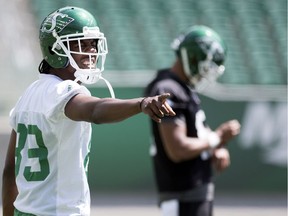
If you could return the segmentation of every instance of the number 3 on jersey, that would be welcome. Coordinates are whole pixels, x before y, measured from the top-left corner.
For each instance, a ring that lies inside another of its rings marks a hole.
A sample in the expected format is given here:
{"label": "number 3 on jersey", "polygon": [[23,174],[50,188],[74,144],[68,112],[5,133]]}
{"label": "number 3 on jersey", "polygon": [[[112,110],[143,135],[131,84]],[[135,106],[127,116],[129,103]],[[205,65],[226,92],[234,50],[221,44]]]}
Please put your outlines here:
{"label": "number 3 on jersey", "polygon": [[15,175],[17,176],[19,173],[19,171],[22,159],[22,152],[25,146],[27,139],[28,135],[31,135],[35,137],[35,141],[38,147],[39,148],[28,148],[27,153],[29,159],[38,159],[40,166],[40,171],[34,171],[33,173],[31,166],[25,166],[23,175],[27,181],[41,181],[45,180],[47,176],[48,176],[50,171],[48,159],[47,160],[48,154],[48,150],[44,144],[44,143],[41,130],[36,126],[38,125],[30,125],[18,124],[17,131],[19,135],[18,142],[18,146],[16,147],[15,154],[16,159],[15,166]]}

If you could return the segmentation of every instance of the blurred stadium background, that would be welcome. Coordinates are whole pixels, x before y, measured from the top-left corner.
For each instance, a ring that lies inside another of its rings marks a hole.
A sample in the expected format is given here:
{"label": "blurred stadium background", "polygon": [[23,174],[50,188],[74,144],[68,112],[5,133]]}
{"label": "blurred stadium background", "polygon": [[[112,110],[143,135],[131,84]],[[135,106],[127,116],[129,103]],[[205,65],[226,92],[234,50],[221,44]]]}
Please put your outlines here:
{"label": "blurred stadium background", "polygon": [[[214,28],[226,41],[228,48],[228,55],[225,74],[219,79],[217,83],[201,93],[201,99],[212,129],[224,121],[235,117],[242,123],[242,133],[230,145],[232,164],[228,170],[221,174],[215,176],[216,186],[216,216],[221,215],[286,215],[287,195],[287,0],[281,0],[147,0],[85,0],[81,1],[71,0],[52,1],[42,0],[18,0],[8,1],[0,0],[0,24],[2,31],[0,42],[1,51],[0,55],[1,75],[0,108],[1,173],[3,168],[9,133],[8,115],[11,108],[26,87],[37,78],[39,63],[42,59],[38,42],[38,30],[41,22],[48,13],[60,7],[68,5],[83,7],[95,15],[101,28],[107,38],[109,51],[103,76],[111,81],[117,97],[122,98],[138,97],[142,95],[143,88],[153,76],[158,68],[169,67],[175,57],[170,48],[171,41],[183,30],[190,25],[201,24]],[[155,188],[149,153],[149,123],[146,117],[142,114],[118,124],[94,126],[93,143],[90,162],[89,179],[93,197],[92,201],[98,215],[120,215],[118,206],[122,206],[123,215],[157,215]],[[93,95],[101,97],[109,97],[109,91],[100,80],[96,85],[89,87]],[[137,204],[147,206],[151,209],[146,211],[134,214],[133,210]],[[116,207],[115,211],[102,211],[100,206],[110,206]]]}

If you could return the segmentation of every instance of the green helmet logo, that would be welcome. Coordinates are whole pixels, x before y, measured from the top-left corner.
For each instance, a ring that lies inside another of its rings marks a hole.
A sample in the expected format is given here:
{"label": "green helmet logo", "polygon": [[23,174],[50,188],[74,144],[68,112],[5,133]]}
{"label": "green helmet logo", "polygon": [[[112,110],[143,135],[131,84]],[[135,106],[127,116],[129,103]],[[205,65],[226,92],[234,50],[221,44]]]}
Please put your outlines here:
{"label": "green helmet logo", "polygon": [[[40,31],[42,32],[51,33],[52,33],[53,30],[56,29],[56,33],[58,33],[62,31],[67,25],[73,21],[74,21],[74,19],[70,17],[66,14],[61,13],[57,11],[47,17],[42,24]],[[57,22],[57,17],[60,16],[62,22]]]}
{"label": "green helmet logo", "polygon": [[[69,64],[76,69],[74,74],[77,81],[81,81],[82,83],[91,84],[96,82],[101,78],[101,74],[104,69],[105,60],[108,52],[107,42],[103,33],[101,32],[93,15],[81,8],[75,7],[65,7],[57,10],[48,15],[43,21],[40,28],[40,32],[39,36],[41,49],[43,57],[52,68],[66,68]],[[96,44],[96,52],[87,52],[81,48],[77,51],[70,50],[70,42],[78,43],[79,47],[81,47],[81,41],[88,40],[95,40]],[[89,68],[87,69],[80,68],[72,56],[72,54],[85,55],[89,58]]]}
{"label": "green helmet logo", "polygon": [[201,80],[205,79],[211,81],[216,80],[225,71],[224,63],[226,56],[227,48],[220,36],[216,32],[210,28],[205,26],[200,26],[196,25],[189,28],[189,29],[174,40],[171,46],[175,50],[176,54],[181,60],[185,73],[189,79],[192,85],[196,85]]}

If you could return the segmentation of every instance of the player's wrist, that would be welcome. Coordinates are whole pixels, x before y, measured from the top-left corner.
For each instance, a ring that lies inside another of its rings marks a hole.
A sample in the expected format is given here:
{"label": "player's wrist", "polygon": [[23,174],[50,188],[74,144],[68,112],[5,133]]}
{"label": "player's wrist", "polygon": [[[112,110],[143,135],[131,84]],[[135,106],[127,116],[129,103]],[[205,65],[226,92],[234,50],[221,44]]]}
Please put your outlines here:
{"label": "player's wrist", "polygon": [[148,98],[146,97],[145,97],[141,99],[139,103],[139,108],[141,113],[142,111],[142,107],[145,100],[146,99]]}
{"label": "player's wrist", "polygon": [[216,132],[210,132],[207,139],[208,139],[208,144],[211,149],[213,149],[219,146],[221,142],[221,140],[219,136]]}

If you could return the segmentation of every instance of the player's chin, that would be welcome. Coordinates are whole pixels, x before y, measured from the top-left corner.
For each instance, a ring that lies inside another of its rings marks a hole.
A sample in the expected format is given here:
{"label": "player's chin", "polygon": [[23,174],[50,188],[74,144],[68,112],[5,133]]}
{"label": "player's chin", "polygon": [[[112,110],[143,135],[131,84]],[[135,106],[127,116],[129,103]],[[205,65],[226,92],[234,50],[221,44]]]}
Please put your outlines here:
{"label": "player's chin", "polygon": [[89,66],[91,65],[84,65],[79,68],[84,69],[96,69],[96,66],[94,65]]}

